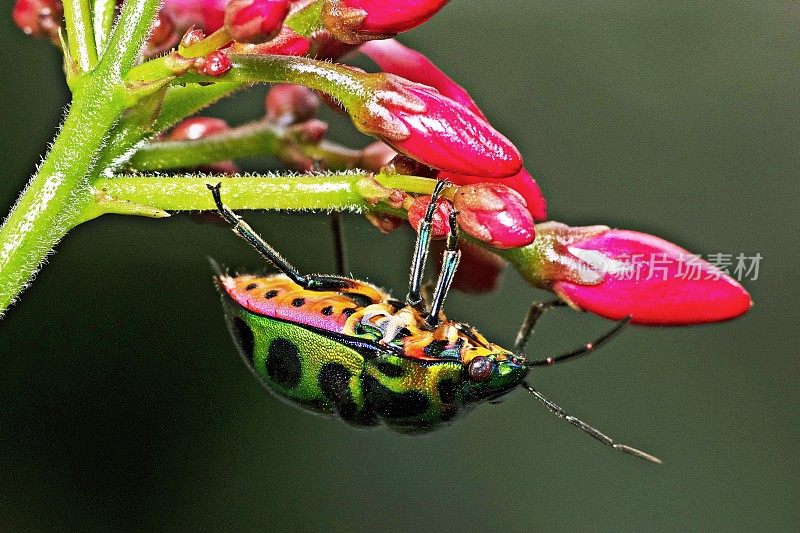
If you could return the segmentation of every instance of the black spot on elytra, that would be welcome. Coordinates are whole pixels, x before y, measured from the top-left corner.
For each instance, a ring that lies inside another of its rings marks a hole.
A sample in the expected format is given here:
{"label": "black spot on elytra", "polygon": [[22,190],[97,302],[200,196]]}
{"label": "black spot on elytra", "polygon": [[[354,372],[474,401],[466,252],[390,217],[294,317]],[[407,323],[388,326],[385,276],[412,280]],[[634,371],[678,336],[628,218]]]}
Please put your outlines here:
{"label": "black spot on elytra", "polygon": [[327,306],[321,310],[322,314],[326,316],[329,316],[333,314],[333,307],[331,306]]}
{"label": "black spot on elytra", "polygon": [[268,355],[266,361],[266,370],[271,379],[280,385],[288,389],[292,389],[299,384],[301,377],[301,363],[297,346],[292,341],[280,337],[273,340],[268,349]]}
{"label": "black spot on elytra", "polygon": [[303,298],[297,298],[292,301],[292,305],[295,307],[302,307],[305,303],[305,299]]}
{"label": "black spot on elytra", "polygon": [[371,298],[361,293],[355,292],[343,292],[341,294],[353,300],[356,305],[360,307],[365,307],[371,305],[373,302]]}
{"label": "black spot on elytra", "polygon": [[258,284],[256,283],[249,283],[245,288],[246,291],[250,291],[256,288],[257,288]]}
{"label": "black spot on elytra", "polygon": [[444,350],[447,346],[447,340],[435,340],[428,344],[423,350],[424,354],[430,357],[439,357]]}
{"label": "black spot on elytra", "polygon": [[329,362],[322,366],[319,375],[319,385],[323,395],[335,405],[341,417],[348,420],[353,418],[356,414],[358,407],[354,401],[349,387],[352,374],[347,368],[340,364],[335,362]]}
{"label": "black spot on elytra", "polygon": [[278,290],[276,290],[272,289],[274,290],[269,290],[269,291],[265,293],[264,297],[267,299],[269,299],[273,298],[278,295]]}
{"label": "black spot on elytra", "polygon": [[380,361],[375,365],[378,370],[383,374],[389,377],[400,377],[404,375],[404,370],[401,366],[391,363],[384,361]]}
{"label": "black spot on elytra", "polygon": [[356,308],[347,308],[342,311],[342,315],[346,316],[344,317],[349,317],[353,315],[357,310]]}
{"label": "black spot on elytra", "polygon": [[425,395],[417,391],[410,391],[402,393],[397,393],[392,391],[384,386],[375,378],[367,375],[364,380],[372,405],[376,413],[383,418],[394,419],[408,418],[424,414],[428,409],[429,405],[429,401]]}
{"label": "black spot on elytra", "polygon": [[232,321],[232,327],[234,339],[239,348],[251,364],[253,363],[254,346],[255,342],[253,333],[251,329],[241,317],[235,316]]}
{"label": "black spot on elytra", "polygon": [[456,395],[457,390],[457,386],[455,382],[451,379],[443,379],[438,382],[437,387],[438,392],[442,403],[451,404],[454,402]]}

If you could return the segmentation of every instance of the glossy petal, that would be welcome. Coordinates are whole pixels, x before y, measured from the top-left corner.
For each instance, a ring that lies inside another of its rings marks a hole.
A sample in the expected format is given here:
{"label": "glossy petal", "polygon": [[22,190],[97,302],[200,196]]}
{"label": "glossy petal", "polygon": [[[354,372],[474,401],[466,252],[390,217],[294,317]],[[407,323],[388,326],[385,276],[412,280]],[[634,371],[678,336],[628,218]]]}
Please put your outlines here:
{"label": "glossy petal", "polygon": [[521,195],[512,189],[496,182],[487,182],[460,187],[454,196],[454,206],[458,214],[458,225],[469,235],[492,246],[503,249],[525,246],[533,242],[535,235],[534,222]]}

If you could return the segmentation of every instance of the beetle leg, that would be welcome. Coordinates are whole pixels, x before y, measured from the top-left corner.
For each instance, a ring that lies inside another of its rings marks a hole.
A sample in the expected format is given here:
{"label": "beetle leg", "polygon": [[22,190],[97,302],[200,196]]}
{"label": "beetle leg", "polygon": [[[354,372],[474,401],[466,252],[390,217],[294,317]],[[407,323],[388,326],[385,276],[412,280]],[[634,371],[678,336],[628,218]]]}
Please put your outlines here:
{"label": "beetle leg", "polygon": [[424,272],[426,259],[427,259],[431,234],[431,227],[438,198],[447,182],[443,181],[438,181],[435,187],[424,218],[420,224],[412,259],[411,272],[409,282],[409,287],[406,299],[406,303],[414,308],[419,309],[424,305],[420,293],[420,289]]}
{"label": "beetle leg", "polygon": [[530,307],[525,319],[521,325],[516,337],[514,349],[514,353],[518,354],[522,354],[537,321],[546,311],[553,307],[560,307],[566,305],[562,300],[553,300],[548,302],[542,302],[534,301]]}
{"label": "beetle leg", "polygon": [[222,202],[220,190],[221,183],[214,185],[206,184],[211,192],[220,215],[233,226],[232,230],[252,246],[268,261],[276,268],[298,285],[309,290],[328,290],[347,287],[352,283],[349,279],[330,276],[310,275],[303,275],[252,229],[249,225]]}
{"label": "beetle leg", "polygon": [[449,217],[450,232],[447,240],[447,244],[442,263],[442,268],[436,286],[430,308],[430,312],[426,320],[426,325],[432,328],[437,326],[439,322],[439,314],[443,307],[444,302],[453,280],[460,258],[461,253],[458,249],[458,227],[456,219],[457,213],[452,211]]}

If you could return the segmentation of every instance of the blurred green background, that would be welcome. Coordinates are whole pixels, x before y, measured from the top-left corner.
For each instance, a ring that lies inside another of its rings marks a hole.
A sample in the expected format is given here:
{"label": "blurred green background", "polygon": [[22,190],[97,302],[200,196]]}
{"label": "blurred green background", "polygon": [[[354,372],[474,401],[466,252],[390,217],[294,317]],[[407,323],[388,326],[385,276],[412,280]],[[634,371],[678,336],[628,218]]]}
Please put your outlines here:
{"label": "blurred green background", "polygon": [[[258,257],[224,227],[180,216],[160,221],[107,216],[80,227],[67,237],[20,302],[0,324],[0,529],[266,529],[283,530],[422,529],[503,530],[556,529],[601,530],[797,530],[800,511],[800,370],[797,274],[798,226],[800,2],[790,1],[728,2],[650,1],[523,1],[475,2],[456,0],[430,23],[404,36],[468,88],[497,126],[518,144],[546,192],[552,218],[573,224],[601,223],[656,233],[699,253],[763,254],[759,279],[745,282],[756,304],[748,315],[731,323],[678,329],[632,328],[592,358],[531,374],[532,381],[554,400],[616,438],[665,458],[659,468],[604,448],[547,412],[520,390],[502,404],[483,406],[454,425],[425,437],[409,438],[383,430],[356,431],[336,421],[305,414],[265,394],[241,364],[225,327],[205,256],[244,270],[263,267]],[[6,212],[50,141],[68,100],[59,69],[59,54],[45,42],[26,39],[9,23],[9,0],[0,19],[0,158],[0,210]],[[413,240],[410,230],[383,237],[356,215],[345,217],[353,273],[402,294]],[[540,296],[509,270],[500,293],[479,297],[452,295],[448,315],[474,324],[496,342],[510,344],[530,300]],[[327,219],[322,215],[250,214],[248,220],[303,270],[332,270]],[[609,323],[587,315],[557,310],[546,317],[531,348],[537,354],[558,353],[595,337]],[[254,90],[209,111],[238,123],[259,115],[263,91]],[[332,138],[355,145],[366,141],[336,118]]]}

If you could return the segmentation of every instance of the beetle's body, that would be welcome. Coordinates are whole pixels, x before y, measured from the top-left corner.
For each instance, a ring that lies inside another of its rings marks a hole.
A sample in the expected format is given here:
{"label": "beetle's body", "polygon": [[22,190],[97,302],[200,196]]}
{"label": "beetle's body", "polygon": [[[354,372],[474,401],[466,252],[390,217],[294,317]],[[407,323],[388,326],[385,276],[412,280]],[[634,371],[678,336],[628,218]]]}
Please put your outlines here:
{"label": "beetle's body", "polygon": [[383,424],[402,432],[427,432],[452,420],[456,415],[479,402],[498,398],[518,386],[525,388],[550,410],[608,446],[659,463],[658,458],[617,442],[566,412],[524,381],[530,367],[548,365],[588,353],[612,337],[624,325],[624,321],[598,340],[570,353],[529,362],[520,353],[537,319],[545,309],[560,303],[534,304],[517,337],[514,353],[491,343],[466,324],[449,321],[441,310],[459,261],[458,228],[454,210],[449,215],[449,234],[440,273],[429,303],[420,294],[436,202],[446,183],[437,182],[425,216],[419,227],[405,303],[394,300],[385,292],[370,284],[341,276],[313,274],[303,275],[221,202],[220,185],[209,186],[220,214],[233,226],[233,231],[249,243],[283,274],[266,276],[217,274],[216,281],[222,294],[227,322],[245,362],[268,389],[283,399],[320,413],[337,414],[349,424],[366,427]]}
{"label": "beetle's body", "polygon": [[[223,294],[228,322],[244,359],[269,390],[281,397],[314,411],[337,414],[348,423],[360,426],[385,425],[404,432],[427,431],[451,420],[459,411],[480,400],[497,397],[519,385],[528,371],[512,353],[488,342],[471,327],[443,319],[436,328],[425,328],[423,315],[414,308],[391,299],[388,294],[366,283],[351,279],[346,289],[335,291],[312,291],[301,288],[283,275],[263,276],[242,275],[237,277],[219,276],[218,283]],[[490,358],[497,370],[491,378],[476,384],[464,370],[475,357]]]}

